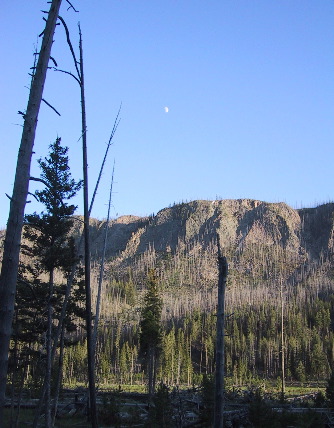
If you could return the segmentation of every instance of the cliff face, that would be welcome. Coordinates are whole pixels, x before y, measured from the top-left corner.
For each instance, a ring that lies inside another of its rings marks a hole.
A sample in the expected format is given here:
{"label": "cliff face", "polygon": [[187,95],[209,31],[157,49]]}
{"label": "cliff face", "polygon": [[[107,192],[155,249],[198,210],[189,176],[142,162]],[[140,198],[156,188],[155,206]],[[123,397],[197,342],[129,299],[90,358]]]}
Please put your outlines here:
{"label": "cliff face", "polygon": [[[111,222],[108,235],[107,257],[114,271],[120,271],[129,266],[133,269],[143,269],[145,264],[148,266],[167,258],[177,257],[187,264],[191,258],[193,264],[203,263],[204,258],[214,270],[216,246],[216,236],[219,234],[222,247],[238,277],[251,278],[256,282],[274,277],[294,278],[295,283],[300,281],[300,270],[309,272],[322,264],[329,276],[334,242],[333,222],[334,212],[334,204],[328,204],[310,209],[295,210],[284,203],[268,203],[255,200],[243,199],[241,200],[195,201],[163,209],[153,217],[140,218],[131,216],[121,217]],[[102,247],[105,222],[93,220],[91,227],[93,257],[98,257]],[[138,260],[143,261],[138,268]],[[165,262],[164,269],[168,268]]]}
{"label": "cliff face", "polygon": [[[155,216],[142,218],[130,216],[121,217],[109,224],[108,252],[110,256],[125,252],[132,255],[137,255],[145,252],[148,246],[154,246],[156,251],[163,252],[167,250],[175,251],[181,240],[185,243],[201,242],[204,247],[219,234],[223,246],[229,247],[233,245],[240,247],[254,243],[261,243],[266,245],[277,244],[294,248],[299,245],[300,240],[301,218],[298,211],[294,210],[283,203],[273,204],[251,200],[223,200],[221,201],[194,201],[163,209]],[[98,248],[105,222],[93,220],[91,225],[93,242]]]}

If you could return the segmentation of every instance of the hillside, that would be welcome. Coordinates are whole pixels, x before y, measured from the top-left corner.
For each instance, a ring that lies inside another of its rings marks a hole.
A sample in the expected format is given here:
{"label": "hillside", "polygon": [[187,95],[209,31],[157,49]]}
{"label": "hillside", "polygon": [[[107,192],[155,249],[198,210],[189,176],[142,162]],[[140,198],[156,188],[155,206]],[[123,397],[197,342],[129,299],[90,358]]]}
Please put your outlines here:
{"label": "hillside", "polygon": [[[140,322],[149,268],[155,269],[163,302],[162,319],[163,340],[158,378],[171,385],[185,383],[189,385],[200,382],[204,374],[212,374],[215,366],[216,312],[217,300],[217,234],[219,234],[223,253],[227,257],[229,268],[225,302],[227,315],[225,348],[227,373],[235,386],[258,379],[277,378],[281,372],[281,309],[284,305],[286,378],[299,381],[327,379],[334,365],[333,226],[334,204],[326,204],[315,208],[295,210],[283,203],[269,203],[253,200],[221,200],[217,201],[193,201],[162,209],[154,216],[146,217],[124,216],[110,221],[106,257],[99,328],[97,373],[101,383],[143,383],[143,369],[140,353]],[[85,382],[85,332],[80,321],[76,320],[76,329],[68,332],[67,341],[73,345],[65,352],[64,378],[66,383]],[[93,303],[96,297],[103,240],[106,222],[91,218],[92,279]],[[82,222],[78,217],[72,233],[78,237],[82,228]],[[33,314],[35,310],[35,298],[30,295]],[[38,372],[38,359],[32,373]],[[56,281],[64,282],[60,274]],[[39,287],[39,280],[31,287]],[[36,316],[40,316],[41,311],[37,309]]]}
{"label": "hillside", "polygon": [[[310,277],[321,278],[326,282],[331,278],[332,271],[334,203],[308,209],[295,210],[284,203],[269,203],[253,200],[242,200],[196,201],[185,203],[162,209],[155,216],[142,218],[130,216],[122,217],[110,222],[108,235],[107,256],[111,276],[124,280],[130,266],[134,276],[140,278],[142,272],[149,267],[158,267],[166,281],[170,281],[170,273],[177,274],[182,283],[199,286],[201,281],[208,285],[214,286],[216,274],[216,235],[219,234],[224,253],[228,259],[232,281],[237,281],[239,285],[258,285],[264,281],[283,280],[291,284],[298,284]],[[93,258],[98,259],[103,242],[105,221],[92,220],[91,227],[92,248]]]}
{"label": "hillside", "polygon": [[[149,268],[155,268],[162,282],[166,304],[175,308],[169,315],[191,311],[193,305],[210,311],[216,306],[217,262],[217,234],[219,234],[223,252],[229,263],[228,286],[233,292],[226,296],[230,305],[242,304],[249,299],[271,299],[270,290],[276,290],[278,285],[283,284],[292,291],[306,284],[309,290],[331,289],[333,275],[334,221],[334,202],[311,208],[296,210],[283,203],[271,203],[247,199],[238,200],[196,201],[170,206],[149,217],[123,216],[109,222],[108,238],[106,247],[105,294],[109,295],[108,290],[121,287],[130,282],[137,292],[145,287],[146,274]],[[106,225],[106,221],[91,218],[91,246],[93,266],[93,293],[95,293]],[[79,236],[83,224],[79,216],[73,231],[74,236]],[[103,307],[106,317],[110,311],[106,302]]]}
{"label": "hillside", "polygon": [[[287,379],[301,381],[327,378],[334,365],[333,230],[334,204],[330,203],[315,208],[295,210],[284,203],[270,203],[246,200],[195,201],[166,208],[148,218],[122,217],[110,222],[102,309],[104,342],[112,335],[115,349],[110,358],[115,362],[115,374],[117,378],[117,338],[135,352],[138,341],[138,329],[148,269],[154,268],[160,280],[163,303],[162,320],[164,325],[163,366],[160,374],[168,382],[185,382],[189,384],[203,374],[213,373],[217,296],[217,232],[229,265],[225,305],[228,316],[226,327],[227,335],[225,344],[227,371],[234,384],[241,384],[255,378],[272,378],[280,375],[281,335],[281,309],[283,304],[284,314]],[[92,244],[96,275],[105,222],[93,220],[91,224]],[[172,368],[175,357],[179,361],[177,371]]]}

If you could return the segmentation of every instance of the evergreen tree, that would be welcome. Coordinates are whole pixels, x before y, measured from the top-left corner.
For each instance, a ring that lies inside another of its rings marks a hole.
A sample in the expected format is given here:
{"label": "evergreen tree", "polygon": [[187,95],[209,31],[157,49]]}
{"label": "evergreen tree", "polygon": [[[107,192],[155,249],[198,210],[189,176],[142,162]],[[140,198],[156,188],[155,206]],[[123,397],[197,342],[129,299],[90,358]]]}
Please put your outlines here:
{"label": "evergreen tree", "polygon": [[150,397],[154,393],[157,367],[161,349],[162,337],[161,315],[162,309],[162,300],[159,293],[157,280],[154,271],[150,270],[148,274],[147,292],[145,296],[143,310],[142,308],[140,327],[140,350],[146,361],[146,372],[148,379],[148,390]]}
{"label": "evergreen tree", "polygon": [[206,426],[212,426],[214,421],[214,406],[215,386],[214,379],[212,375],[204,375],[203,380],[201,386],[201,395],[202,405],[200,413],[200,421]]}
{"label": "evergreen tree", "polygon": [[329,404],[330,408],[334,409],[334,373],[333,371],[330,377],[327,382],[326,393],[326,397],[329,402]]}
{"label": "evergreen tree", "polygon": [[39,272],[48,276],[47,293],[46,347],[46,369],[45,374],[47,415],[46,413],[47,426],[51,425],[51,415],[49,406],[50,400],[50,389],[52,361],[51,357],[52,343],[52,328],[54,316],[54,308],[57,302],[57,294],[58,290],[55,284],[55,273],[57,268],[67,274],[76,260],[74,240],[69,235],[73,222],[72,216],[76,209],[75,205],[66,203],[80,190],[82,183],[72,179],[68,163],[68,147],[61,147],[61,139],[57,138],[55,142],[49,146],[49,156],[38,160],[41,171],[40,178],[33,178],[33,180],[43,183],[45,187],[35,192],[36,199],[45,206],[45,211],[25,216],[24,237],[31,243],[23,247],[25,254],[32,258],[35,271],[35,280]]}
{"label": "evergreen tree", "polygon": [[174,427],[172,402],[170,396],[169,391],[167,386],[161,382],[158,386],[157,391],[154,395],[153,400],[153,404],[150,408],[147,422],[145,426],[151,428],[170,428]]}

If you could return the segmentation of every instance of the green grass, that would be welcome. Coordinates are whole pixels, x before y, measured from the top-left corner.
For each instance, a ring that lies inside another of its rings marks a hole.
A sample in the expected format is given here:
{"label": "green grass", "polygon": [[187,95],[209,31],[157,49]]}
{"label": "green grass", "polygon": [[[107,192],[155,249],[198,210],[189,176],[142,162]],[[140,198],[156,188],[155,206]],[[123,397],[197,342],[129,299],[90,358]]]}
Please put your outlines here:
{"label": "green grass", "polygon": [[[129,384],[109,383],[104,383],[102,384],[97,384],[97,390],[100,391],[112,390],[115,391],[119,390],[126,392],[132,392],[143,393],[147,392],[147,386],[143,384]],[[87,388],[87,384],[81,383],[77,383],[75,384],[65,384],[62,386],[66,389],[68,389],[75,390],[75,389],[80,387]]]}
{"label": "green grass", "polygon": [[110,391],[108,390],[117,391],[127,392],[146,393],[147,389],[146,385],[138,384],[129,385],[123,384],[122,385],[116,384],[104,384],[106,385],[102,385],[98,386],[98,390],[101,391]]}

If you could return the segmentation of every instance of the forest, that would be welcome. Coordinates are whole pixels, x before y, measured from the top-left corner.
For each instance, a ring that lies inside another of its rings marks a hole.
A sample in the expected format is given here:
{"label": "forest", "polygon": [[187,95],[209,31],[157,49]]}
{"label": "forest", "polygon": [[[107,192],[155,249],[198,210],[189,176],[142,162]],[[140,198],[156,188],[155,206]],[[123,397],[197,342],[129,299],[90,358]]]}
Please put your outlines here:
{"label": "forest", "polygon": [[[99,309],[92,312],[96,336],[95,364],[96,386],[100,389],[142,390],[153,394],[158,384],[173,388],[196,388],[215,374],[217,313],[217,232],[220,237],[229,265],[225,304],[225,388],[244,388],[254,384],[279,383],[282,376],[282,354],[285,368],[284,381],[297,383],[316,382],[323,386],[331,375],[334,357],[333,317],[334,309],[331,250],[333,231],[333,203],[297,212],[284,204],[272,204],[250,200],[222,201],[196,201],[174,205],[146,218],[125,218],[90,222],[92,256],[92,308],[99,301]],[[68,161],[68,150],[58,138],[50,147],[49,156],[39,161],[44,189],[36,192],[36,196],[44,207],[43,212],[25,216],[20,267],[9,362],[9,383],[11,394],[18,397],[25,389],[38,398],[48,377],[50,398],[63,389],[87,386],[87,336],[86,332],[83,263],[80,246],[83,224],[81,217],[74,216],[75,208],[69,201],[82,186],[71,177]],[[101,282],[102,237],[108,227],[109,231]],[[72,286],[67,297],[68,282],[71,277]],[[76,265],[75,276],[70,275]],[[112,242],[114,236],[119,248]],[[147,245],[147,236],[153,239]]]}
{"label": "forest", "polygon": [[[147,422],[139,426],[211,426],[212,421],[203,419],[203,410],[211,408],[204,395],[208,385],[214,389],[214,376],[217,371],[218,288],[220,249],[228,264],[228,274],[225,292],[224,335],[224,390],[226,394],[251,388],[255,385],[281,385],[281,402],[285,400],[285,382],[303,384],[314,383],[323,389],[332,377],[334,362],[334,304],[333,289],[334,203],[329,203],[313,208],[293,209],[284,203],[271,203],[249,199],[227,200],[203,200],[175,203],[147,217],[126,216],[102,220],[90,218],[87,184],[86,129],[82,43],[80,26],[79,59],[75,54],[65,22],[61,17],[77,73],[74,77],[80,87],[82,113],[83,179],[74,179],[71,175],[69,149],[59,137],[50,145],[48,155],[38,160],[40,177],[32,177],[29,170],[33,147],[32,122],[36,127],[38,112],[32,95],[24,115],[24,128],[7,230],[3,231],[1,253],[2,269],[0,287],[1,378],[0,413],[6,405],[10,410],[10,427],[19,426],[20,407],[24,400],[35,400],[33,426],[37,427],[41,418],[46,427],[54,427],[63,391],[83,388],[89,397],[85,405],[92,427],[97,427],[108,404],[111,415],[116,415],[116,400],[97,406],[97,391],[138,391],[148,396]],[[172,390],[174,394],[181,391],[202,391],[197,415],[203,425],[190,425],[164,409],[159,415],[157,410]],[[32,72],[31,95],[36,84],[40,103],[51,47],[47,39]],[[40,211],[23,215],[30,181],[38,182],[40,188],[30,195],[39,203]],[[53,0],[46,29],[52,40],[61,1]],[[77,215],[73,199],[82,190],[84,197],[84,216]],[[333,385],[327,387],[327,400],[333,408]],[[105,156],[118,124],[117,115]],[[222,427],[222,421],[215,421],[215,427]],[[120,422],[113,421],[110,426],[121,426]],[[42,61],[42,51],[45,47],[46,57]],[[109,203],[110,208],[112,192],[111,184]]]}

